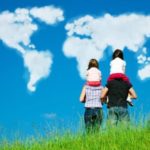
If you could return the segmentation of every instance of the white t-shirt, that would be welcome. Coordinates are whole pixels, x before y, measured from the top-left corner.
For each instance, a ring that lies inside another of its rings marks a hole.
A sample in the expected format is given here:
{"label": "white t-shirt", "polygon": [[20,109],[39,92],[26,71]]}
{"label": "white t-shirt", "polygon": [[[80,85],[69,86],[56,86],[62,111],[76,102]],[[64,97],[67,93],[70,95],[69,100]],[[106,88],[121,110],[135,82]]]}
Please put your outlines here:
{"label": "white t-shirt", "polygon": [[101,71],[95,67],[93,67],[88,70],[87,71],[87,81],[101,81]]}
{"label": "white t-shirt", "polygon": [[126,62],[118,57],[116,58],[110,62],[110,74],[117,73],[121,73],[125,74],[125,72]]}

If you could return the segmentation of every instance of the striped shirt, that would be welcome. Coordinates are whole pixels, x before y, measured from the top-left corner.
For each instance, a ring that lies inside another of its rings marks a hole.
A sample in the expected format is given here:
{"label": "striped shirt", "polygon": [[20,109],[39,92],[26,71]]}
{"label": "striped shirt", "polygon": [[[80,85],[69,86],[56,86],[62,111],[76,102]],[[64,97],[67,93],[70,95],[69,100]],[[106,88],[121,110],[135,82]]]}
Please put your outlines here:
{"label": "striped shirt", "polygon": [[101,86],[97,86],[93,87],[95,86],[90,86],[86,85],[86,98],[85,107],[88,108],[94,108],[95,107],[102,108],[102,105],[100,100],[101,92],[103,87]]}

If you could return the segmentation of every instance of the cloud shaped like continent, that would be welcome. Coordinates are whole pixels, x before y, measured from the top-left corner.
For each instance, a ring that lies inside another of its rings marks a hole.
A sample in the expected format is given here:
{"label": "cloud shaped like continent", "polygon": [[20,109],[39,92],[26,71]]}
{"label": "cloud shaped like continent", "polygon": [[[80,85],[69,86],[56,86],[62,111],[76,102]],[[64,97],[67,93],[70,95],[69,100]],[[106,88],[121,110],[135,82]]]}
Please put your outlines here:
{"label": "cloud shaped like continent", "polygon": [[25,50],[23,46],[28,46],[30,43],[30,38],[34,32],[38,30],[38,26],[36,24],[32,23],[32,18],[30,18],[29,14],[29,10],[27,9],[16,9],[14,13],[7,11],[2,12],[0,15],[0,27],[1,25],[0,32],[0,40],[1,40],[9,47],[14,49],[18,51],[22,54],[25,53]]}
{"label": "cloud shaped like continent", "polygon": [[27,85],[28,89],[32,92],[36,90],[36,84],[42,79],[46,77],[50,74],[51,70],[52,60],[52,56],[49,50],[45,51],[41,51],[39,52],[36,47],[31,41],[31,35],[39,29],[38,24],[35,24],[34,20],[37,19],[49,25],[52,25],[64,20],[63,12],[64,11],[59,8],[57,8],[53,6],[46,6],[42,7],[34,7],[30,9],[24,8],[17,8],[14,12],[6,11],[0,13],[0,40],[4,43],[9,47],[14,49],[14,50],[19,52],[24,60],[24,65],[27,69],[29,73],[29,80]]}
{"label": "cloud shaped like continent", "polygon": [[39,52],[34,50],[35,51],[29,51],[25,53],[24,58],[24,62],[25,68],[26,66],[30,74],[30,78],[27,86],[30,91],[35,91],[36,89],[36,84],[41,78],[45,78],[49,75],[50,71],[50,68],[52,64],[52,56],[50,52],[48,51],[43,51]]}
{"label": "cloud shaped like continent", "polygon": [[142,48],[145,42],[146,38],[150,38],[150,16],[142,15],[133,13],[131,14],[124,14],[116,16],[112,16],[111,14],[106,14],[103,16],[95,18],[89,15],[82,17],[71,22],[66,24],[65,29],[66,27],[68,37],[64,43],[63,47],[63,51],[66,57],[75,57],[78,63],[78,69],[82,78],[85,78],[85,70],[86,70],[89,59],[93,58],[93,57],[99,60],[103,57],[104,52],[108,46],[111,46],[114,51],[117,47],[118,48],[123,50],[126,47],[130,50],[136,53],[140,48]]}

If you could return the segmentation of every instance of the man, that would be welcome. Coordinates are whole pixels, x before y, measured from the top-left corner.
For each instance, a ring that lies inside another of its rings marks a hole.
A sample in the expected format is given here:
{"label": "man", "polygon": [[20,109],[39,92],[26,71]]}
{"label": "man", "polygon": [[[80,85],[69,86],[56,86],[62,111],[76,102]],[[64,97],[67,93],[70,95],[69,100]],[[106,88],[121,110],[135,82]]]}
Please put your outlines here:
{"label": "man", "polygon": [[129,93],[132,99],[136,99],[137,97],[135,92],[131,84],[129,84],[121,79],[115,79],[110,81],[106,84],[106,86],[103,90],[101,94],[101,99],[104,103],[104,100],[105,102],[107,95],[109,100],[108,103],[108,119],[111,124],[116,125],[120,122],[127,121],[129,121],[129,113],[127,107],[127,102],[126,100]]}

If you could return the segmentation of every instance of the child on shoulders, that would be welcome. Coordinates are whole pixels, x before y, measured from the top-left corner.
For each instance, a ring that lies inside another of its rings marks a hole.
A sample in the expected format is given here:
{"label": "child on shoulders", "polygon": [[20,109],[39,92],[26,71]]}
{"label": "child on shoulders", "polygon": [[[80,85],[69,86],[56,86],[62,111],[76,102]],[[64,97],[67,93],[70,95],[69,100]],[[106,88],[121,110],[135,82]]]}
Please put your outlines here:
{"label": "child on shoulders", "polygon": [[87,80],[86,85],[93,86],[100,86],[101,84],[101,71],[99,69],[98,61],[95,59],[91,59],[89,62],[89,63],[86,75],[87,76]]}
{"label": "child on shoulders", "polygon": [[[112,59],[112,61],[110,63],[110,75],[107,82],[108,82],[115,79],[121,79],[129,84],[131,84],[128,78],[125,74],[126,62],[124,60],[123,53],[120,49],[116,49],[113,54]],[[133,106],[132,100],[131,100],[130,96],[128,96],[127,101],[130,106]]]}

